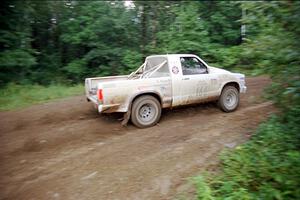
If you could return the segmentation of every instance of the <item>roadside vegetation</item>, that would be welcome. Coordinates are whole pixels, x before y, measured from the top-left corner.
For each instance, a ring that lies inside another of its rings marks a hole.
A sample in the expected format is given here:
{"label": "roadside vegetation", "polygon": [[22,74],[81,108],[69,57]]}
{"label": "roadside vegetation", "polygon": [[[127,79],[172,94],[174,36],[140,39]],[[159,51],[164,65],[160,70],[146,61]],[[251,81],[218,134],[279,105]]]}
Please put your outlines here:
{"label": "roadside vegetation", "polygon": [[203,200],[218,200],[229,199],[233,200],[272,199],[284,200],[291,199],[300,199],[300,193],[299,183],[300,177],[300,154],[299,149],[300,139],[299,135],[300,131],[300,122],[299,118],[300,110],[300,106],[283,115],[285,116],[273,117],[267,122],[262,124],[258,129],[250,141],[237,147],[232,151],[225,151],[221,156],[221,160],[220,173],[216,175],[207,175],[197,176],[193,178],[197,192],[197,198]]}
{"label": "roadside vegetation", "polygon": [[9,110],[23,108],[30,105],[40,103],[47,102],[51,100],[77,95],[83,94],[84,88],[81,84],[76,85],[72,86],[60,85],[51,85],[47,86],[37,85],[17,85],[12,83],[0,89],[1,96],[0,97],[0,111],[4,111]]}
{"label": "roadside vegetation", "polygon": [[158,1],[154,3],[150,1],[132,1],[131,5],[125,6],[123,1],[24,1],[13,0],[4,2],[0,11],[2,16],[1,20],[0,55],[0,88],[12,82],[19,85],[34,84],[44,85],[59,84],[73,84],[82,83],[86,77],[124,74],[131,72],[142,64],[145,57],[152,54],[190,53],[198,55],[211,65],[228,69],[239,68],[247,72],[254,68],[251,63],[245,64],[248,58],[242,51],[243,38],[247,35],[255,35],[257,31],[248,27],[246,32],[241,35],[241,27],[243,23],[242,8],[242,2],[229,2],[221,1],[217,2],[203,1],[198,2],[192,1]]}
{"label": "roadside vegetation", "polygon": [[178,1],[135,1],[130,5],[124,6],[124,1],[19,1],[4,1],[1,10],[0,65],[0,110],[8,110],[71,95],[83,93],[82,83],[85,77],[125,74],[138,67],[146,56],[153,54],[180,53],[190,53],[197,54],[211,65],[251,75],[268,74],[272,79],[272,85],[267,92],[268,98],[273,101],[281,112],[260,126],[250,141],[234,150],[223,153],[220,174],[194,177],[198,199],[300,199],[299,190],[300,157],[299,153],[300,79],[300,1],[230,1],[192,1],[188,2]]}
{"label": "roadside vegetation", "polygon": [[217,175],[209,174],[196,176],[193,179],[196,189],[196,197],[200,200],[220,200],[227,199],[234,200],[275,199],[280,200],[295,199],[300,199],[300,189],[299,185],[300,177],[300,112],[300,57],[299,40],[300,30],[299,26],[300,6],[299,2],[248,2],[243,4],[248,11],[249,22],[254,21],[260,32],[256,37],[252,37],[244,46],[245,55],[248,55],[248,63],[254,66],[254,70],[268,74],[272,77],[273,83],[266,92],[269,99],[273,101],[282,113],[272,117],[266,122],[261,125],[250,140],[246,143],[237,147],[233,150],[227,150],[221,154],[221,160],[220,171]]}

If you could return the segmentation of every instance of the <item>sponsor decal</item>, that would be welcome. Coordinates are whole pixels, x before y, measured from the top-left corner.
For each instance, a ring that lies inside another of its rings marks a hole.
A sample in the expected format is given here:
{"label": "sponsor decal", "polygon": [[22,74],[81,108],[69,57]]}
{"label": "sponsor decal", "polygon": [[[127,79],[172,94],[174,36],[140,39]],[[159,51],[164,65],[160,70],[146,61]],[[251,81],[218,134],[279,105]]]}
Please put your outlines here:
{"label": "sponsor decal", "polygon": [[179,70],[178,67],[174,66],[172,67],[172,71],[174,74],[178,74]]}

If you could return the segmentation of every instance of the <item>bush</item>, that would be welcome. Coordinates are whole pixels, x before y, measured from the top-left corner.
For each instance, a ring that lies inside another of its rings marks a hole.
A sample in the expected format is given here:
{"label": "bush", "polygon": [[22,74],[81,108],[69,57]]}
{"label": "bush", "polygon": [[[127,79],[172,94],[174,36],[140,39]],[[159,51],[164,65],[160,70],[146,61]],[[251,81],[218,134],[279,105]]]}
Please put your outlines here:
{"label": "bush", "polygon": [[299,118],[300,110],[300,105],[291,110],[282,117],[273,117],[267,122],[261,125],[252,139],[248,142],[231,151],[224,152],[221,157],[222,163],[222,173],[210,179],[208,176],[201,176],[194,178],[197,189],[197,195],[198,199],[262,199],[300,199],[300,190],[299,186],[300,174],[300,154],[299,149],[300,139],[299,135],[300,129],[300,122]]}

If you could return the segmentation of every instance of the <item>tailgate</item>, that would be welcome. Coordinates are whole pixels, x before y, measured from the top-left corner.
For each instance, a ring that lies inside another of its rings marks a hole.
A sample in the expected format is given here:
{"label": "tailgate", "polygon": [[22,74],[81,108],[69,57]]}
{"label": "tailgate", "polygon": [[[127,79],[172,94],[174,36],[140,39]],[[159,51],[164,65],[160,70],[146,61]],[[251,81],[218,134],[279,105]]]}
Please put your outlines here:
{"label": "tailgate", "polygon": [[96,104],[97,104],[97,95],[96,97],[98,87],[98,83],[113,82],[111,81],[127,80],[128,78],[127,74],[122,76],[112,76],[104,77],[86,78],[85,81],[85,89],[86,97],[90,100]]}

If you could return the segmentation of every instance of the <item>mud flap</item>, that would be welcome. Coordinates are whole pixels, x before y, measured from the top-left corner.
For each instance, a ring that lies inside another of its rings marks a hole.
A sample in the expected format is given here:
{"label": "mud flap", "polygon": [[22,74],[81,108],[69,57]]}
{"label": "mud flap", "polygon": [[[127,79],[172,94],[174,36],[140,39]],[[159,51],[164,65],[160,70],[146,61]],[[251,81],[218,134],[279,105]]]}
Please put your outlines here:
{"label": "mud flap", "polygon": [[127,126],[127,124],[130,118],[131,114],[131,106],[130,104],[128,111],[125,113],[124,114],[123,119],[121,123],[122,126]]}

